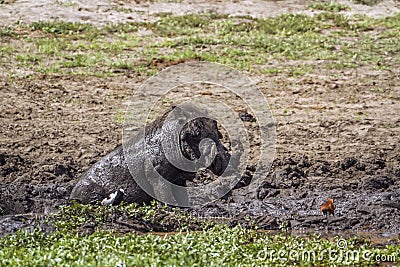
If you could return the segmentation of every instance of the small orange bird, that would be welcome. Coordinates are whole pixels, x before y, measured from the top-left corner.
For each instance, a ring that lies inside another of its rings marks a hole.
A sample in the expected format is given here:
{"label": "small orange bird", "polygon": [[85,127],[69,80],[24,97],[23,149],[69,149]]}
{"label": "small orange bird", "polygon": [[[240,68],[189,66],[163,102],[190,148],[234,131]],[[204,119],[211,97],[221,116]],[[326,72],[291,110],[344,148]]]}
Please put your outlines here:
{"label": "small orange bird", "polygon": [[334,217],[334,212],[335,208],[333,203],[333,199],[332,198],[328,198],[328,200],[324,203],[321,205],[320,209],[321,213],[322,213],[328,217],[328,215],[333,215]]}

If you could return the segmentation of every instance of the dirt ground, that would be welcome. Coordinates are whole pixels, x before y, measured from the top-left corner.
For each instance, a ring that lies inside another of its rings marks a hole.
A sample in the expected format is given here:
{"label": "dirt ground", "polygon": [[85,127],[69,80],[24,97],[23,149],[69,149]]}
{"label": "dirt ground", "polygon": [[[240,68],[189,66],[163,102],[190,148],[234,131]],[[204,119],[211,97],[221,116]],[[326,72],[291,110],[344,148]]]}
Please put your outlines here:
{"label": "dirt ground", "polygon": [[[133,21],[153,21],[157,19],[156,14],[165,12],[169,12],[178,15],[209,12],[214,12],[220,14],[228,14],[232,16],[247,16],[260,17],[275,16],[287,13],[302,14],[314,14],[307,7],[309,1],[303,0],[290,1],[286,0],[270,1],[260,0],[238,1],[215,0],[211,1],[206,1],[180,0],[174,1],[124,0],[118,1],[102,0],[98,1],[90,0],[86,1],[76,0],[44,0],[39,2],[35,1],[2,0],[7,4],[2,6],[0,12],[1,24],[7,24],[19,21],[26,23],[35,22],[41,20],[58,20],[85,23],[90,23],[96,25],[103,25],[111,22],[116,23],[121,22],[121,23]],[[366,14],[370,16],[377,17],[387,16],[396,13],[400,11],[400,5],[398,1],[382,1],[377,5],[371,6],[358,4],[353,1],[334,1],[348,5],[351,9],[348,11],[343,11],[343,14]],[[133,12],[126,12],[127,8]],[[120,10],[118,7],[124,7]]]}
{"label": "dirt ground", "polygon": [[[276,122],[277,136],[276,158],[270,172],[265,172],[265,182],[252,197],[245,186],[250,177],[245,177],[243,182],[225,198],[205,207],[190,210],[198,216],[227,218],[232,222],[247,222],[247,215],[265,229],[277,229],[284,218],[293,229],[324,229],[326,220],[319,212],[319,207],[329,196],[335,200],[336,214],[330,221],[330,227],[335,230],[376,231],[387,233],[400,233],[400,69],[374,70],[366,66],[362,68],[337,70],[304,77],[289,77],[279,74],[251,77],[268,99]],[[127,74],[107,78],[51,75],[38,75],[18,80],[8,80],[4,68],[0,77],[0,116],[1,120],[0,137],[0,206],[3,210],[3,220],[10,215],[26,213],[49,213],[55,211],[59,205],[66,204],[72,188],[83,173],[94,163],[121,143],[122,124],[116,119],[126,108],[132,93],[146,78]],[[0,24],[5,25],[18,21],[29,22],[40,20],[62,20],[103,24],[110,21],[154,20],[153,13],[164,12],[183,13],[209,11],[224,12],[234,15],[270,16],[290,12],[309,13],[306,2],[300,0],[291,5],[286,1],[233,1],[196,1],[181,3],[131,1],[126,5],[136,12],[129,14],[116,11],[110,7],[121,5],[118,1],[105,1],[98,1],[43,1],[8,1],[0,7]],[[400,10],[399,2],[384,1],[376,6],[370,7],[347,2],[352,8],[349,12],[379,16],[390,15]]]}

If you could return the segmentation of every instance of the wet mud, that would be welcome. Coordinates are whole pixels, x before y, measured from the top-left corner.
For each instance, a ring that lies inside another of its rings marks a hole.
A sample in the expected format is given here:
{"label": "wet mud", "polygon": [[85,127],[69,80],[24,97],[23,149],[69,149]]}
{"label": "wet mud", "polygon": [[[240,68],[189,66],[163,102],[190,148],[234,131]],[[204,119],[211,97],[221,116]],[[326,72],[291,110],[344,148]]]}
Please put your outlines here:
{"label": "wet mud", "polygon": [[[256,162],[252,162],[239,183],[231,192],[221,199],[208,205],[184,210],[199,218],[206,218],[231,224],[257,225],[262,229],[278,229],[285,221],[290,229],[302,231],[315,231],[327,229],[331,231],[367,231],[394,234],[400,233],[400,102],[400,74],[398,70],[373,70],[367,69],[334,70],[314,76],[293,78],[282,74],[252,77],[271,104],[277,127],[277,147],[276,156],[271,169],[260,169],[264,181],[256,190],[248,190]],[[90,77],[70,77],[37,75],[15,81],[0,75],[0,117],[2,125],[0,129],[0,233],[12,232],[17,229],[37,226],[49,214],[56,212],[61,205],[67,205],[73,188],[81,177],[92,165],[121,144],[121,123],[119,119],[134,88],[138,86],[147,78],[128,74],[110,78]],[[152,225],[139,220],[130,222],[121,217],[121,223],[109,223],[108,228],[144,231],[152,230]],[[10,14],[9,9],[14,8],[23,21],[36,18],[12,5],[27,5],[26,1],[8,2],[2,8],[0,13]],[[327,219],[319,211],[320,205],[332,197],[336,208],[335,215]],[[385,1],[374,9],[376,13],[397,9],[397,2]],[[246,126],[256,132],[256,122],[245,111],[240,116]],[[94,21],[100,12],[87,10],[91,15],[88,21]],[[171,231],[175,229],[174,225],[164,229],[153,227],[155,231]],[[161,59],[152,63],[163,69],[165,62]],[[283,5],[285,1],[273,1],[271,5]],[[386,88],[382,93],[371,89],[378,88]],[[12,22],[11,16],[1,22]],[[154,4],[140,3],[145,8]],[[62,10],[72,10],[79,7],[73,6]]]}

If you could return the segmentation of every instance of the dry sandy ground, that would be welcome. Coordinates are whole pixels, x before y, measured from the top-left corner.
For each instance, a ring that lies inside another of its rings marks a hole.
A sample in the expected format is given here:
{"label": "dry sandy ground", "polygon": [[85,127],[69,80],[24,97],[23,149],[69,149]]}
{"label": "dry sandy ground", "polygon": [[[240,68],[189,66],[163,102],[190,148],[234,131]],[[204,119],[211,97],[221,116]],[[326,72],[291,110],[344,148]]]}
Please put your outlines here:
{"label": "dry sandy ground", "polygon": [[[222,14],[228,14],[234,16],[245,16],[262,17],[275,16],[287,13],[293,13],[312,14],[312,12],[307,8],[309,1],[269,1],[263,0],[241,1],[226,1],[222,0],[218,1],[153,1],[133,0],[119,1],[107,1],[101,0],[97,1],[89,0],[85,1],[73,0],[59,0],[27,1],[4,0],[2,1],[9,4],[3,4],[0,9],[0,24],[7,25],[19,21],[27,23],[43,20],[58,20],[103,25],[111,22],[113,23],[135,21],[149,21],[157,19],[154,14],[165,12],[170,12],[176,15],[210,12],[214,12]],[[387,16],[400,11],[400,3],[395,1],[384,1],[374,6],[368,6],[354,3],[353,1],[335,1],[352,7],[350,11],[343,11],[343,14],[359,14],[377,17]]]}

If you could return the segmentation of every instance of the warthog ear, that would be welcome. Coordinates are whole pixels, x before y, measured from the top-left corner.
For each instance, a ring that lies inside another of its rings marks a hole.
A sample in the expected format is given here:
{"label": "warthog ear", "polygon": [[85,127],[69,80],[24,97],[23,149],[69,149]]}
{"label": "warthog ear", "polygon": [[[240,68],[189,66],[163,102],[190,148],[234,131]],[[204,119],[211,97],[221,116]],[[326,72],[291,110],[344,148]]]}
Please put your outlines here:
{"label": "warthog ear", "polygon": [[184,134],[181,134],[181,140],[179,141],[183,142],[187,142],[190,138],[190,133],[186,132],[182,132],[184,131],[180,132]]}
{"label": "warthog ear", "polygon": [[217,121],[213,120],[213,124],[216,130],[217,130],[218,138],[221,139],[223,138],[223,136],[221,132],[220,132],[218,128],[218,124]]}
{"label": "warthog ear", "polygon": [[223,137],[222,133],[218,130],[217,131],[219,140],[220,139],[224,138]]}

